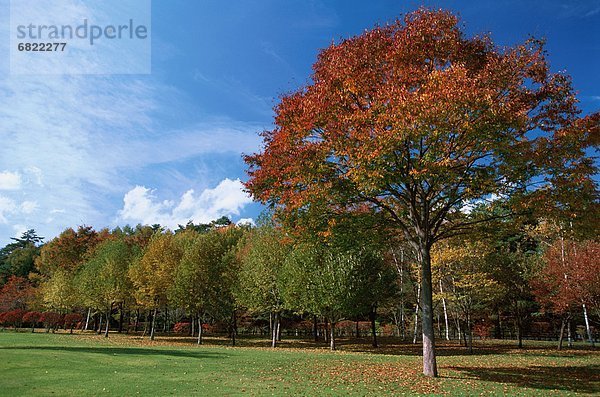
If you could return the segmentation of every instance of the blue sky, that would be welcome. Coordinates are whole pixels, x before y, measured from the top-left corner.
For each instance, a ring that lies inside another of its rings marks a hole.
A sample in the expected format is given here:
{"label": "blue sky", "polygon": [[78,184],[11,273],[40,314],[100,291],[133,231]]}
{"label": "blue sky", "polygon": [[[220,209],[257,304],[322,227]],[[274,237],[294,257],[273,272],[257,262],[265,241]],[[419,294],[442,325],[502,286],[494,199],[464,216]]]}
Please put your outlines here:
{"label": "blue sky", "polygon": [[600,0],[490,1],[283,1],[279,0],[235,1],[154,0],[152,6],[152,75],[82,75],[22,76],[10,74],[8,55],[9,0],[0,0],[0,125],[0,245],[29,227],[50,239],[65,228],[85,224],[98,228],[129,224],[158,223],[173,227],[190,219],[201,223],[226,214],[236,221],[256,217],[262,208],[241,192],[241,183],[246,177],[241,154],[259,150],[258,131],[270,128],[278,96],[307,82],[318,51],[333,42],[395,18],[422,5],[446,8],[461,14],[467,34],[489,32],[498,45],[515,45],[530,36],[545,37],[553,71],[566,70],[573,78],[585,114],[600,108]]}

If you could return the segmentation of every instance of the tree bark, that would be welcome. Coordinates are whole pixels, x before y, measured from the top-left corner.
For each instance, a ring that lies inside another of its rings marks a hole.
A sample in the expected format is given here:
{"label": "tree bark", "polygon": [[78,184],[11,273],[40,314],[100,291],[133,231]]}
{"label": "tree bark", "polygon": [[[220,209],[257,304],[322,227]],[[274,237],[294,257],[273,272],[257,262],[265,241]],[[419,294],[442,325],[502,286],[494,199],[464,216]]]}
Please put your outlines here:
{"label": "tree bark", "polygon": [[123,309],[123,304],[121,301],[119,304],[119,318],[118,333],[122,333],[123,329],[124,316]]}
{"label": "tree bark", "polygon": [[198,333],[197,344],[200,345],[202,344],[203,331],[202,326],[203,328],[203,316],[200,314],[198,314]]}
{"label": "tree bark", "polygon": [[373,336],[372,346],[375,348],[379,347],[378,346],[377,336],[376,329],[376,308],[377,307],[373,306],[371,311],[369,314],[371,324],[372,338]]}
{"label": "tree bark", "polygon": [[158,308],[156,307],[155,306],[152,316],[151,329],[150,336],[150,340],[154,340],[155,336],[155,328],[157,312]]}
{"label": "tree bark", "polygon": [[278,318],[279,316],[277,312],[270,314],[272,333],[271,331],[272,343],[272,348],[275,348],[277,344],[277,340]]}
{"label": "tree bark", "polygon": [[99,326],[97,332],[98,335],[102,334],[101,333],[103,321],[103,317],[101,313],[99,316]]}
{"label": "tree bark", "polygon": [[431,267],[430,248],[429,244],[425,244],[420,246],[421,272],[421,298],[423,345],[423,374],[432,377],[438,377],[435,349],[435,341],[433,321],[432,281]]}
{"label": "tree bark", "polygon": [[588,336],[589,343],[593,346],[594,346],[594,342],[589,322],[587,310],[585,303],[583,305],[582,303],[584,318],[586,327],[586,331]]}
{"label": "tree bark", "polygon": [[445,325],[445,336],[446,340],[450,341],[449,332],[449,325],[447,309],[446,302],[445,298],[443,294],[443,289],[441,277],[439,283],[440,289],[440,293],[442,296],[443,311],[444,315]]}
{"label": "tree bark", "polygon": [[331,321],[330,322],[330,350],[332,351],[336,350],[335,337],[335,322]]}
{"label": "tree bark", "polygon": [[415,310],[414,321],[413,343],[414,344],[416,344],[417,340],[418,330],[418,319],[419,307],[420,303],[419,302],[421,299],[421,285],[418,286],[417,295],[417,302]]}
{"label": "tree bark", "polygon": [[561,350],[562,348],[564,335],[564,331],[566,323],[566,321],[564,317],[563,317],[561,322],[561,326],[560,331],[558,345],[558,350]]}
{"label": "tree bark", "polygon": [[86,319],[85,326],[84,330],[87,331],[88,329],[90,316],[91,314],[91,308],[88,308]]}
{"label": "tree bark", "polygon": [[231,335],[232,341],[232,346],[235,346],[236,342],[237,324],[236,310],[234,309],[232,313]]}
{"label": "tree bark", "polygon": [[108,338],[109,335],[110,317],[112,309],[112,303],[111,306],[107,311],[106,316],[106,323],[104,335],[105,338]]}

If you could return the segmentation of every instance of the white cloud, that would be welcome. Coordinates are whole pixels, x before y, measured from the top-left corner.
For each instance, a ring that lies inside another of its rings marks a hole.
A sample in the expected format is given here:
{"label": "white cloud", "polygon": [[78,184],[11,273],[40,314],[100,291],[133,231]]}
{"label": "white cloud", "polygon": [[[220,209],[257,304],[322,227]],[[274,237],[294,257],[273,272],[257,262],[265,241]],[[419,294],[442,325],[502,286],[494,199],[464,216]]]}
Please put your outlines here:
{"label": "white cloud", "polygon": [[7,214],[11,214],[15,211],[17,207],[14,201],[11,199],[7,197],[3,196],[0,195],[0,224],[6,224],[8,221],[6,217]]}
{"label": "white cloud", "polygon": [[23,235],[23,233],[27,231],[28,229],[28,227],[24,225],[20,224],[15,224],[17,225],[13,225],[12,228],[14,232],[14,237],[19,238]]}
{"label": "white cloud", "polygon": [[15,172],[4,171],[0,173],[0,190],[20,190],[22,181],[20,174]]}
{"label": "white cloud", "polygon": [[21,203],[20,208],[21,213],[28,215],[33,213],[34,212],[38,209],[38,205],[37,202],[33,201],[23,201],[25,202]]}
{"label": "white cloud", "polygon": [[158,201],[154,191],[142,186],[137,186],[128,192],[124,197],[124,207],[119,213],[119,220],[133,223],[152,224],[158,223],[172,229],[191,220],[195,223],[207,223],[222,216],[238,216],[245,206],[251,203],[252,199],[243,190],[243,185],[239,179],[233,180],[226,178],[213,189],[206,189],[197,196],[193,190],[189,190],[182,195],[178,203],[171,201]]}
{"label": "white cloud", "polygon": [[240,225],[245,225],[256,226],[254,219],[250,218],[242,218],[235,224]]}

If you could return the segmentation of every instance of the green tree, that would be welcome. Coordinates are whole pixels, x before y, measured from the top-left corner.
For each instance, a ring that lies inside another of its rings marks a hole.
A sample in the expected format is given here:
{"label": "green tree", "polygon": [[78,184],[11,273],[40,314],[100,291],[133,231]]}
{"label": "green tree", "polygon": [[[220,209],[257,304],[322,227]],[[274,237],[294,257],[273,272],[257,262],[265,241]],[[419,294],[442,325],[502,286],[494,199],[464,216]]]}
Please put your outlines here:
{"label": "green tree", "polygon": [[167,305],[167,294],[172,285],[174,273],[181,259],[183,252],[182,246],[178,243],[175,235],[171,231],[163,233],[158,232],[153,235],[143,255],[136,260],[129,268],[128,273],[130,279],[134,287],[134,293],[137,303],[141,306],[152,311],[152,321],[150,335],[150,339],[154,341],[155,333],[156,318],[159,308]]}
{"label": "green tree", "polygon": [[286,306],[283,297],[282,291],[284,287],[283,270],[284,263],[291,250],[290,244],[285,242],[282,233],[271,225],[263,225],[249,233],[239,248],[238,257],[240,262],[239,283],[236,293],[236,298],[240,305],[255,313],[269,313],[272,319],[271,326],[272,347],[276,347],[279,333],[281,315]]}
{"label": "green tree", "polygon": [[111,313],[116,304],[122,305],[132,299],[133,287],[128,277],[128,269],[140,254],[139,249],[135,246],[129,245],[121,238],[105,240],[97,246],[94,253],[81,269],[76,279],[80,294],[86,306],[95,308],[105,314],[106,324],[104,335],[108,337]]}

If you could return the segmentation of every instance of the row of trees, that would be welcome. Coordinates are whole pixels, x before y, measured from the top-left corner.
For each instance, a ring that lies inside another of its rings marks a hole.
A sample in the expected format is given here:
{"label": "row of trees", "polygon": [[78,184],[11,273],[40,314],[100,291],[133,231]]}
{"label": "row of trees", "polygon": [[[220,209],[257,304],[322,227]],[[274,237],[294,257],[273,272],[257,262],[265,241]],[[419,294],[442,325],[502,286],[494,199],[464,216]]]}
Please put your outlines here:
{"label": "row of trees", "polygon": [[[202,344],[202,331],[207,323],[219,323],[235,341],[239,317],[270,330],[273,348],[282,335],[282,320],[290,328],[298,328],[301,320],[314,322],[313,336],[319,321],[326,321],[324,338],[335,350],[336,324],[345,320],[368,320],[376,347],[379,323],[392,324],[396,335],[417,341],[421,273],[417,259],[409,244],[371,232],[362,236],[349,222],[330,236],[290,234],[266,216],[258,227],[234,226],[226,218],[208,225],[189,224],[172,233],[156,226],[95,231],[89,227],[67,230],[40,248],[28,279],[12,274],[0,289],[0,311],[6,313],[0,324],[17,326],[42,322],[56,327],[63,322],[54,317],[67,315],[65,328],[74,328],[73,311],[82,329],[94,322],[94,328],[108,336],[111,324],[137,329],[142,318],[151,339],[155,336],[158,318],[162,317],[163,330],[170,330],[173,322],[191,322],[191,333]],[[432,271],[434,311],[438,332],[443,339],[462,338],[466,347],[472,350],[473,330],[478,331],[479,336],[516,337],[520,347],[524,336],[532,331],[532,322],[547,327],[545,337],[559,336],[561,346],[563,332],[571,333],[571,323],[579,319],[585,324],[588,340],[593,341],[592,324],[600,314],[600,245],[592,241],[576,242],[556,234],[553,240],[548,239],[551,227],[544,221],[518,226],[513,222],[501,221],[489,230],[480,229],[477,239],[454,238],[436,246],[432,252]],[[50,321],[44,321],[43,311]]]}

